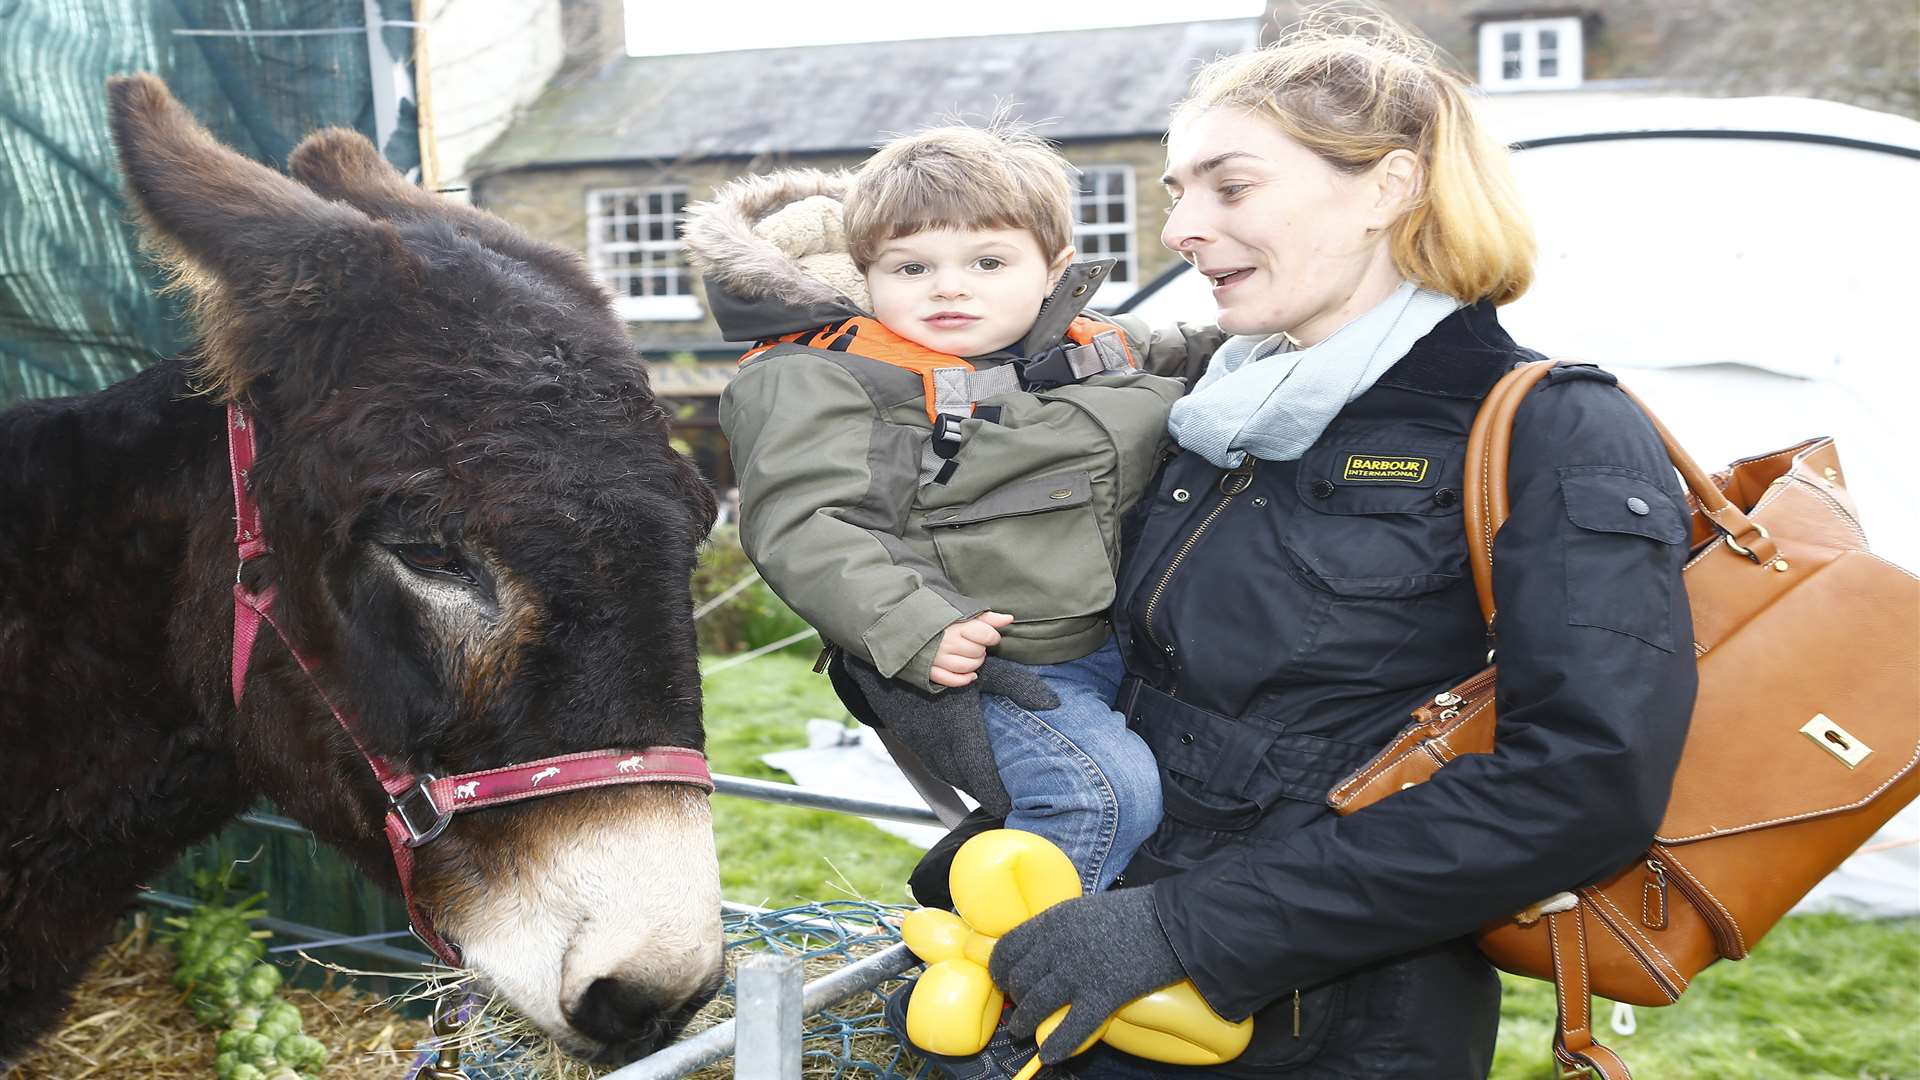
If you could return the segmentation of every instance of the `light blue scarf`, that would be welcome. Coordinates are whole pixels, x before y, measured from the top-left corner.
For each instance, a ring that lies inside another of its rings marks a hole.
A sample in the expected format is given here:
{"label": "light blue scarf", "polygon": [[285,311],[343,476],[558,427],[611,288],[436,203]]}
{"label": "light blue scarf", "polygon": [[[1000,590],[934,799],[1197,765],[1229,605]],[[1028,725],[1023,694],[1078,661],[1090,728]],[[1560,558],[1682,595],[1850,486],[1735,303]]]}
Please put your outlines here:
{"label": "light blue scarf", "polygon": [[1405,282],[1385,300],[1312,347],[1295,348],[1286,334],[1232,337],[1216,351],[1195,389],[1172,407],[1168,428],[1176,443],[1222,468],[1238,467],[1248,454],[1266,461],[1296,460],[1316,441],[1342,408],[1365,392],[1422,337],[1463,304],[1452,297]]}

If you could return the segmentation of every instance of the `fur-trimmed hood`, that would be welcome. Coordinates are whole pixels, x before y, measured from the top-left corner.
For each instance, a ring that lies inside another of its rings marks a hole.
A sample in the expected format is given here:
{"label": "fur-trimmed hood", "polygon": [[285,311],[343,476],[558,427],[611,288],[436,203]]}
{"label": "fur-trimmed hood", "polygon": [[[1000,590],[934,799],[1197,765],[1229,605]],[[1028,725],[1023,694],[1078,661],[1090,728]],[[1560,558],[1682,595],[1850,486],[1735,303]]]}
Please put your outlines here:
{"label": "fur-trimmed hood", "polygon": [[740,177],[718,190],[712,200],[688,206],[683,236],[690,262],[705,281],[709,305],[727,341],[756,341],[868,313],[864,282],[848,252],[840,208],[852,180],[851,173],[798,169],[766,175]]}

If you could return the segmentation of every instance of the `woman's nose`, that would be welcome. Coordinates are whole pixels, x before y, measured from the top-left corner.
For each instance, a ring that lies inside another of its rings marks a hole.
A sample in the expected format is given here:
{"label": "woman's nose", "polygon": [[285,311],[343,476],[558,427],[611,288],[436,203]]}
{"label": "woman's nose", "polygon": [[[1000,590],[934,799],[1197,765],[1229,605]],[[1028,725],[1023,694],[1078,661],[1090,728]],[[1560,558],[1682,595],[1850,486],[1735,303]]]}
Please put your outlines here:
{"label": "woman's nose", "polygon": [[1161,241],[1165,247],[1183,254],[1190,254],[1209,239],[1197,209],[1192,207],[1192,200],[1182,200],[1174,205],[1169,212],[1161,233]]}

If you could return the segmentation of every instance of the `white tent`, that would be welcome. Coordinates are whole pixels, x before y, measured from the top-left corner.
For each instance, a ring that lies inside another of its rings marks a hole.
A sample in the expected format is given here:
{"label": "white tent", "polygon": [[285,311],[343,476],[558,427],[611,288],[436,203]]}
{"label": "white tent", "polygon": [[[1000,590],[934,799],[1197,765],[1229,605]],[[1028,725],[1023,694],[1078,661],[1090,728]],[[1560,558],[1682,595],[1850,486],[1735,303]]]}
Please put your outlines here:
{"label": "white tent", "polygon": [[[1909,569],[1920,568],[1920,464],[1906,425],[1920,424],[1920,327],[1905,324],[1920,304],[1920,122],[1807,98],[1705,99],[1544,94],[1486,98],[1482,110],[1495,134],[1520,148],[1513,165],[1541,242],[1537,281],[1501,318],[1517,341],[1551,355],[1597,361],[1633,387],[1707,469],[1821,434],[1836,436],[1846,481],[1876,552]],[[1920,802],[1908,808],[1801,906],[1920,915]],[[1214,309],[1204,279],[1189,270],[1142,294],[1132,310],[1150,320],[1210,320]]]}

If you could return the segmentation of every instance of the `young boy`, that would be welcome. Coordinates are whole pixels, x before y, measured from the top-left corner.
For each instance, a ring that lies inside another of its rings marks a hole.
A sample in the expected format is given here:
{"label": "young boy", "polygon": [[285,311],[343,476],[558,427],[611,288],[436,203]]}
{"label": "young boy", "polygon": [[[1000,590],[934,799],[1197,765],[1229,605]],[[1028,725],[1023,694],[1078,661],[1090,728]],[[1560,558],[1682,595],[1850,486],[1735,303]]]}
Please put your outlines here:
{"label": "young boy", "polygon": [[[1068,852],[1090,892],[1109,886],[1160,816],[1160,778],[1149,750],[1110,706],[1123,673],[1108,621],[1118,557],[1118,520],[1151,480],[1181,382],[1136,370],[1125,333],[1081,312],[1112,261],[1073,265],[1070,166],[1042,140],[1016,128],[942,127],[888,143],[852,177],[806,170],[739,179],[690,212],[685,242],[727,340],[757,342],[719,404],[741,488],[740,541],[772,589],[837,647],[870,710],[938,776]],[[1169,334],[1155,350],[1184,363],[1187,341]]]}

